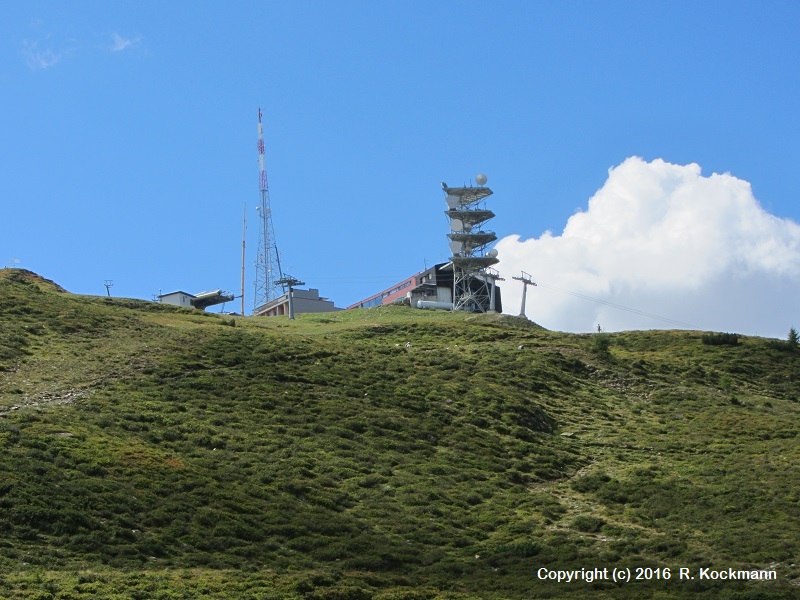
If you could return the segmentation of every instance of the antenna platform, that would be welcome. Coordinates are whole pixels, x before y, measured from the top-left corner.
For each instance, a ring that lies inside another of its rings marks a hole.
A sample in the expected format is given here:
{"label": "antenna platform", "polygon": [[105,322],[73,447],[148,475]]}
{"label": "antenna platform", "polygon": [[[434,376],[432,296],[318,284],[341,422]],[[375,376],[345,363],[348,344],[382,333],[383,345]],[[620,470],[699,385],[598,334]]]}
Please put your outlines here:
{"label": "antenna platform", "polygon": [[485,174],[475,178],[480,187],[449,187],[443,183],[448,209],[445,214],[450,220],[449,244],[452,255],[450,259],[454,270],[453,310],[480,313],[494,310],[494,279],[485,270],[498,262],[496,250],[486,251],[486,247],[498,238],[493,231],[483,231],[482,226],[496,215],[490,210],[486,209],[484,200],[493,193],[491,189],[482,185],[487,182]]}

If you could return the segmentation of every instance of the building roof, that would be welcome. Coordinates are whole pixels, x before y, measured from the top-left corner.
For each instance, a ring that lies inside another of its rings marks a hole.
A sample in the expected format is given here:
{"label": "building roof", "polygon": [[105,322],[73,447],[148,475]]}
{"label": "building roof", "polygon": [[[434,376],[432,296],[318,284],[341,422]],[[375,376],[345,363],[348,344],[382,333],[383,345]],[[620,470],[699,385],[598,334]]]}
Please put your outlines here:
{"label": "building roof", "polygon": [[205,292],[195,295],[179,290],[178,291],[170,292],[166,294],[162,294],[158,296],[159,300],[173,296],[182,296],[189,299],[189,303],[195,308],[203,310],[211,306],[231,301],[234,299],[234,295],[226,293],[221,290],[217,290],[209,292]]}

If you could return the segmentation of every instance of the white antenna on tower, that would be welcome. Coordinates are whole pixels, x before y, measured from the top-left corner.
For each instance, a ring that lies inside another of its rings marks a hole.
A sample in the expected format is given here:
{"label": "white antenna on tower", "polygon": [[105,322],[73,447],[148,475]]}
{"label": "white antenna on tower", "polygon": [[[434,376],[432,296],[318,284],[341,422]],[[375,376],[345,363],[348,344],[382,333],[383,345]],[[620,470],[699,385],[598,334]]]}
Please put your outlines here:
{"label": "white antenna on tower", "polygon": [[285,292],[285,284],[281,281],[283,277],[272,220],[267,174],[265,164],[265,148],[263,136],[262,114],[259,107],[258,114],[258,140],[260,204],[256,207],[260,217],[260,234],[257,254],[254,305],[254,311]]}

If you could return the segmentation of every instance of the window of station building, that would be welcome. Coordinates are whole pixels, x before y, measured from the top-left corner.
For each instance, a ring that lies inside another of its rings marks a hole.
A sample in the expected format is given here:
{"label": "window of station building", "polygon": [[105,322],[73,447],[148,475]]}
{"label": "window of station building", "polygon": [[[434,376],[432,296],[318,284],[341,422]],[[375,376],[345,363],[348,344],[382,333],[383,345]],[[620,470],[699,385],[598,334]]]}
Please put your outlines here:
{"label": "window of station building", "polygon": [[379,295],[379,296],[363,302],[360,304],[360,308],[368,308],[380,305],[382,304],[383,296]]}
{"label": "window of station building", "polygon": [[384,292],[384,296],[388,296],[398,292],[412,285],[412,281],[406,281],[401,284],[388,292]]}

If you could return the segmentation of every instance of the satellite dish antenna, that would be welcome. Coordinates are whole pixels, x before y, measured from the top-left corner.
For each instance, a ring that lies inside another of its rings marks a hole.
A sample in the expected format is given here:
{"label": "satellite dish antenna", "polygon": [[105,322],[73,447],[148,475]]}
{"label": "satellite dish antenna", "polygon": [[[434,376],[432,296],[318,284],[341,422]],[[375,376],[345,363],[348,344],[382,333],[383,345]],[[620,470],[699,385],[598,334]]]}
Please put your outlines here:
{"label": "satellite dish antenna", "polygon": [[458,254],[462,251],[463,247],[463,243],[456,241],[451,241],[449,245],[451,251],[454,255]]}
{"label": "satellite dish antenna", "polygon": [[497,249],[491,249],[487,254],[488,256],[492,258],[496,258],[498,256],[498,252]]}
{"label": "satellite dish antenna", "polygon": [[464,227],[464,225],[462,221],[458,219],[452,219],[450,223],[452,231],[459,232],[463,231]]}
{"label": "satellite dish antenna", "polygon": [[476,175],[475,179],[476,183],[480,186],[484,186],[487,183],[488,179],[486,175],[484,174],[480,173]]}
{"label": "satellite dish antenna", "polygon": [[472,225],[466,224],[465,224],[463,229],[466,233],[470,233],[472,230]]}
{"label": "satellite dish antenna", "polygon": [[450,209],[454,209],[458,207],[460,204],[460,199],[458,196],[452,195],[448,195],[445,200],[447,204]]}

